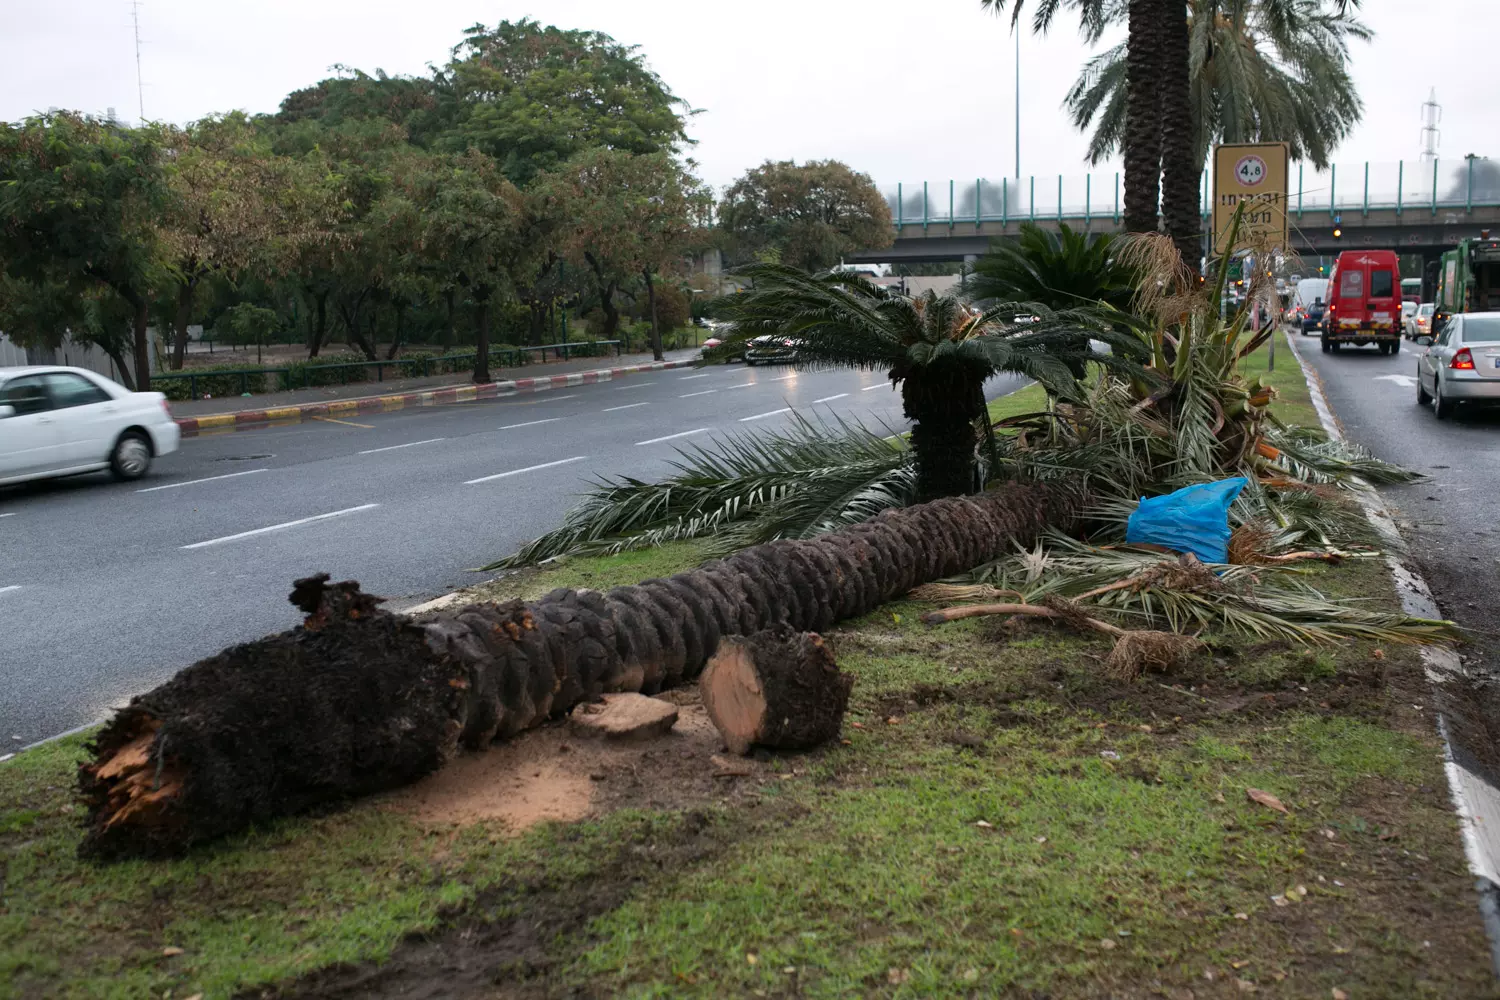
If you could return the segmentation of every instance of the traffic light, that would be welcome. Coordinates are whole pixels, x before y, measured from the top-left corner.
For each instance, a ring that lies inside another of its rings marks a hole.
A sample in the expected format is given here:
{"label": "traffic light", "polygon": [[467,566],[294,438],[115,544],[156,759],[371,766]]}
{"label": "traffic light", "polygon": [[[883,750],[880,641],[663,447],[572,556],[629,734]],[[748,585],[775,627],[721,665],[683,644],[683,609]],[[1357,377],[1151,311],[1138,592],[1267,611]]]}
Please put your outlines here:
{"label": "traffic light", "polygon": [[1342,232],[1341,228],[1336,226],[1333,230],[1333,235],[1334,239],[1340,239],[1342,235]]}

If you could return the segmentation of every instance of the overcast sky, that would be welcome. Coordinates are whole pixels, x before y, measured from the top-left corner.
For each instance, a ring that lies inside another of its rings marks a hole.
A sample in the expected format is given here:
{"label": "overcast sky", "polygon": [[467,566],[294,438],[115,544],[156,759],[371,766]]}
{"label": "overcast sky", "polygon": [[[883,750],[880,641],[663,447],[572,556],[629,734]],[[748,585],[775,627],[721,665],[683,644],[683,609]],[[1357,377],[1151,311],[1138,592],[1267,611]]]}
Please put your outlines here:
{"label": "overcast sky", "polygon": [[[701,176],[720,186],[764,159],[838,158],[873,175],[879,184],[1006,176],[1014,167],[1014,45],[1007,22],[982,12],[978,0],[761,0],[749,5],[666,0],[487,0],[142,0],[140,11],[145,117],[183,123],[219,110],[274,111],[286,93],[324,78],[335,63],[396,74],[421,74],[428,63],[442,63],[466,26],[528,16],[569,28],[598,29],[639,48],[675,92],[702,110],[691,126]],[[1465,86],[1459,68],[1492,66],[1500,0],[1366,0],[1363,16],[1377,37],[1353,50],[1352,69],[1366,105],[1364,123],[1339,152],[1339,161],[1416,159],[1419,152],[1419,107],[1435,84],[1444,115],[1441,154],[1452,158],[1471,152],[1500,157],[1500,108],[1493,96],[1493,72],[1482,68]],[[112,106],[124,120],[138,117],[134,43],[129,0],[0,0],[0,119],[13,120],[56,106],[100,113]],[[1021,38],[1021,173],[1082,174],[1085,139],[1067,123],[1061,100],[1088,53],[1066,16],[1047,38]]]}

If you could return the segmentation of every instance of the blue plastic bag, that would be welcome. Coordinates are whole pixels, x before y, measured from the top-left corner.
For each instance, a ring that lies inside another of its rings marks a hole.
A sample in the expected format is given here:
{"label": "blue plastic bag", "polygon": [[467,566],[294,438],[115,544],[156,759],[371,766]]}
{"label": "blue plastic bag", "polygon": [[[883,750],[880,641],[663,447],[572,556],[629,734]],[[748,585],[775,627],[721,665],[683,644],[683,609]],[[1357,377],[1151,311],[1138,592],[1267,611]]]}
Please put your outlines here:
{"label": "blue plastic bag", "polygon": [[1228,510],[1248,481],[1245,477],[1236,477],[1215,482],[1187,487],[1164,496],[1142,499],[1127,521],[1126,542],[1155,544],[1180,552],[1192,552],[1201,562],[1222,564],[1228,560],[1227,547],[1231,533],[1228,523]]}

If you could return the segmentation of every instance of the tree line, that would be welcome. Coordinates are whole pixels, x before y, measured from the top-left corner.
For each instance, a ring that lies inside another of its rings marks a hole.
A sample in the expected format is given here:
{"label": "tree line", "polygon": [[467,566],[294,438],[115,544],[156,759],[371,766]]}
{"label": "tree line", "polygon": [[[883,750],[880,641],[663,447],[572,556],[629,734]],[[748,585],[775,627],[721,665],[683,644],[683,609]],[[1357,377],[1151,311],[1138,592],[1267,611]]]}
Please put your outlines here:
{"label": "tree line", "polygon": [[598,339],[616,339],[625,312],[649,321],[652,351],[660,358],[663,327],[682,322],[689,310],[688,272],[694,255],[719,250],[729,262],[782,258],[810,270],[830,266],[850,250],[889,244],[889,211],[870,178],[836,162],[767,163],[750,171],[719,198],[695,176],[686,126],[695,111],[649,68],[640,52],[599,32],[562,29],[522,20],[469,28],[444,64],[424,76],[400,77],[336,67],[336,75],[287,96],[273,115],[220,114],[182,126],[149,122],[134,127],[73,112],[51,113],[0,126],[0,329],[24,346],[56,346],[65,335],[100,346],[135,388],[150,383],[149,327],[167,331],[169,368],[181,368],[195,322],[250,340],[275,330],[294,333],[314,358],[336,335],[367,358],[394,357],[416,336],[443,346],[475,345],[475,380],[488,380],[488,347],[497,331],[512,342],[540,343],[560,312],[588,313]]}

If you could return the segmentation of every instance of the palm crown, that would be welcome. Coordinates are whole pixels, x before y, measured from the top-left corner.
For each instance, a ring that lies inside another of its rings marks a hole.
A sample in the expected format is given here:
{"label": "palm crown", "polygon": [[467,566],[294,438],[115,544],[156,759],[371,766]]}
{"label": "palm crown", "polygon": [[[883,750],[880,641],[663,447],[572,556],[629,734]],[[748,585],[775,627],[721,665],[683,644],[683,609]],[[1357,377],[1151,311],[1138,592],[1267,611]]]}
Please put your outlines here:
{"label": "palm crown", "polygon": [[[856,274],[836,271],[813,275],[780,265],[759,263],[740,272],[754,283],[752,289],[736,297],[733,344],[766,334],[793,340],[796,363],[887,370],[891,381],[901,387],[905,415],[914,422],[911,439],[920,497],[961,494],[973,488],[977,440],[976,425],[985,412],[984,382],[993,375],[1007,371],[1035,379],[1055,395],[1078,396],[1077,380],[1088,362],[1134,369],[1134,359],[1142,356],[1142,343],[1133,335],[1113,328],[1101,314],[1086,308],[1055,310],[1036,302],[1006,302],[981,310],[954,296],[923,295],[915,298],[877,285]],[[1096,352],[1090,340],[1105,342],[1115,353]]]}

